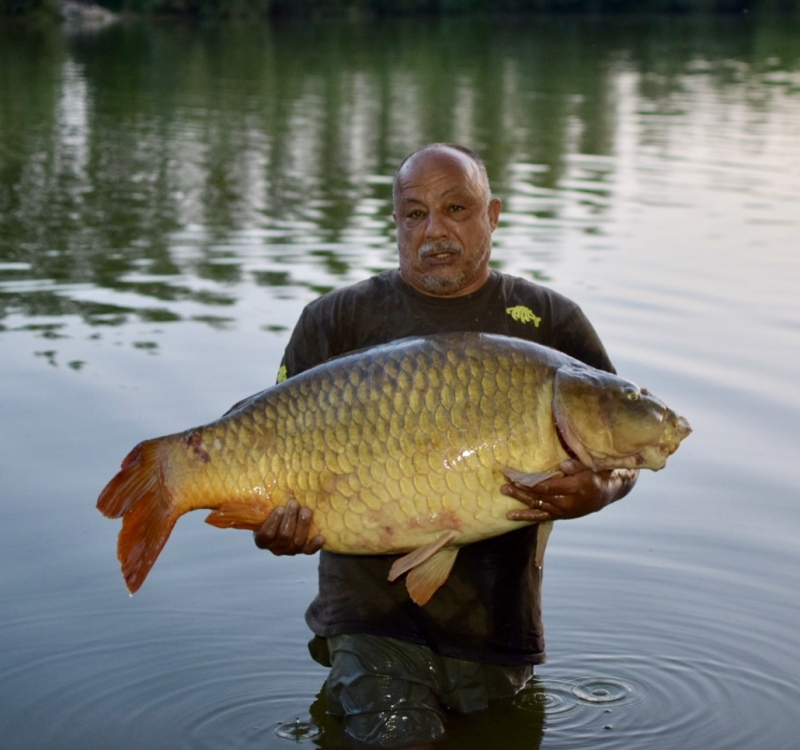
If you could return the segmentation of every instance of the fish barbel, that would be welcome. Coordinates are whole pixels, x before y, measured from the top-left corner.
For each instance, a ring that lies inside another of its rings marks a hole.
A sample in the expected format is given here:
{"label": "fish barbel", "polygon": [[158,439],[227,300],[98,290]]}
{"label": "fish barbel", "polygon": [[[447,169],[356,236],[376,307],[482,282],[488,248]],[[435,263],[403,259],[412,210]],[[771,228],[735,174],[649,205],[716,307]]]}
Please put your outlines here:
{"label": "fish barbel", "polygon": [[120,470],[100,494],[97,507],[105,516],[123,519],[117,554],[130,592],[140,588],[180,516],[198,508],[212,511],[205,521],[219,527],[258,529],[273,509],[293,498],[313,511],[311,535],[322,534],[327,551],[349,554],[404,554],[393,565],[390,581],[408,572],[405,583],[413,600],[424,605],[447,578],[460,546],[519,528],[521,521],[508,521],[506,513],[526,506],[499,491],[508,480],[531,486],[556,472],[561,462],[573,456],[592,469],[633,468],[660,469],[690,430],[689,423],[639,386],[541,345],[496,334],[457,333],[403,339],[331,360],[240,402],[220,419],[200,427],[140,443],[125,457]]}

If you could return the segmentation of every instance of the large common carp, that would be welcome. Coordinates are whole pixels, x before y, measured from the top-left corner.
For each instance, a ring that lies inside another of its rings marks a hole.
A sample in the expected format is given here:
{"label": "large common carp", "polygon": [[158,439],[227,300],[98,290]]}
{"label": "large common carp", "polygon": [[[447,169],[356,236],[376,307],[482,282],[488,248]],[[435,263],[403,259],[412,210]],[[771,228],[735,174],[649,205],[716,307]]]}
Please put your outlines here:
{"label": "large common carp", "polygon": [[413,600],[424,605],[448,576],[459,547],[518,528],[520,521],[508,521],[505,514],[524,505],[499,491],[508,480],[532,485],[554,472],[571,455],[592,469],[641,468],[659,470],[690,430],[689,423],[639,386],[540,345],[496,335],[461,333],[409,338],[334,359],[242,401],[218,421],[180,433],[142,442],[131,451],[98,499],[98,509],[108,517],[123,517],[117,554],[130,592],[138,591],[180,515],[196,509],[212,509],[206,521],[214,526],[257,529],[273,509],[293,498],[313,510],[312,535],[322,534],[327,551],[352,554],[406,554],[392,567],[391,581],[410,570],[405,583]]}

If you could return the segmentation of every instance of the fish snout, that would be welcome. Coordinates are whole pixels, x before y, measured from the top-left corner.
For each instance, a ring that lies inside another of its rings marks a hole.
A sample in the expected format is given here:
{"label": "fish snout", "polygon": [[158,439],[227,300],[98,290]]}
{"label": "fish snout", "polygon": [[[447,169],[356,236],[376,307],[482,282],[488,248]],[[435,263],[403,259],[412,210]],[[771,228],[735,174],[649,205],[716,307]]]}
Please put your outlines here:
{"label": "fish snout", "polygon": [[691,425],[685,417],[675,415],[675,431],[680,440],[681,440],[688,436],[692,431]]}
{"label": "fish snout", "polygon": [[678,448],[682,440],[693,431],[687,419],[678,415],[668,408],[665,420],[665,428],[660,443],[666,455],[672,455]]}

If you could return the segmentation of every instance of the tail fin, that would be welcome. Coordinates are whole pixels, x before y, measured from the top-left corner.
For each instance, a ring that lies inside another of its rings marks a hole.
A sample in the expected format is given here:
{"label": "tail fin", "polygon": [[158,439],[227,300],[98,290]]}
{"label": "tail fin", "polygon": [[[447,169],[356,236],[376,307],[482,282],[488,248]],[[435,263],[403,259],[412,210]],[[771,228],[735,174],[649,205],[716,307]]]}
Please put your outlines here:
{"label": "tail fin", "polygon": [[163,485],[157,451],[160,440],[150,440],[139,444],[131,451],[122,463],[121,469],[102,491],[97,502],[97,508],[108,518],[123,518],[123,524],[118,539],[118,557],[129,592],[135,593],[141,586],[167,540],[180,514],[172,502]]}

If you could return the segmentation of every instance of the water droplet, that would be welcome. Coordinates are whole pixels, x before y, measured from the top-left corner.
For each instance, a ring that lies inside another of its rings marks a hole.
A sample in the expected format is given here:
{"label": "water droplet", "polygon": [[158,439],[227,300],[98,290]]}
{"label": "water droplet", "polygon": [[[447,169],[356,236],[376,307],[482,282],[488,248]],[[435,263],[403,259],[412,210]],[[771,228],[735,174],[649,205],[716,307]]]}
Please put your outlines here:
{"label": "water droplet", "polygon": [[565,713],[576,709],[578,706],[569,684],[559,680],[549,680],[541,684],[544,691],[544,696],[537,696],[540,706],[543,702],[544,709],[549,716]]}
{"label": "water droplet", "polygon": [[298,718],[293,721],[289,721],[280,723],[273,728],[273,732],[278,738],[299,742],[303,740],[316,738],[322,734],[322,729],[313,722],[309,720],[302,720]]}
{"label": "water droplet", "polygon": [[629,685],[621,681],[610,678],[590,678],[577,682],[572,688],[571,693],[581,700],[594,704],[616,702],[624,700],[631,696],[633,691]]}

